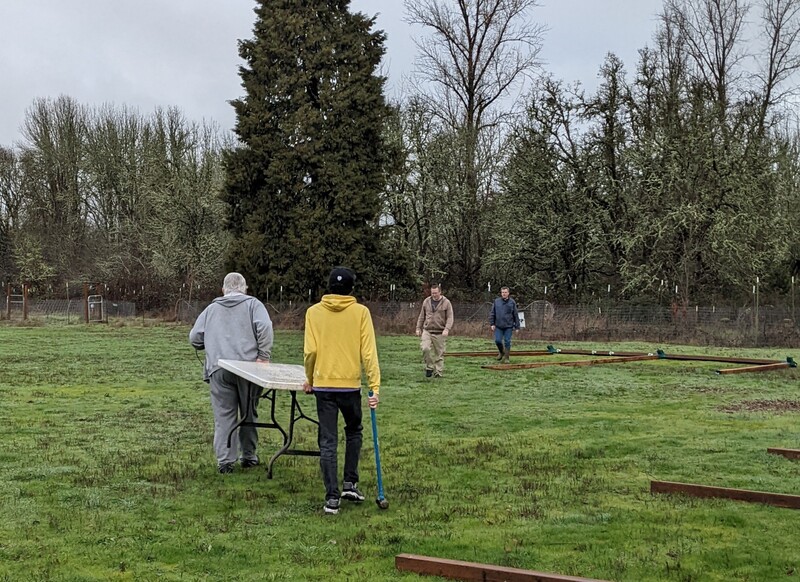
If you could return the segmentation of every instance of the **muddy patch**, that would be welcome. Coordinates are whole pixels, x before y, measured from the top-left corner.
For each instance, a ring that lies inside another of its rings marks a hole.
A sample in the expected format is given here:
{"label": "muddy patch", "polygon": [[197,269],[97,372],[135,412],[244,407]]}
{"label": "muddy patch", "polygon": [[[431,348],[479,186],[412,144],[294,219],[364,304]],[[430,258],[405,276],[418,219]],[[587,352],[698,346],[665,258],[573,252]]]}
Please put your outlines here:
{"label": "muddy patch", "polygon": [[779,400],[749,400],[718,407],[718,410],[728,413],[747,412],[770,412],[779,414],[788,413],[800,413],[800,401],[792,400]]}

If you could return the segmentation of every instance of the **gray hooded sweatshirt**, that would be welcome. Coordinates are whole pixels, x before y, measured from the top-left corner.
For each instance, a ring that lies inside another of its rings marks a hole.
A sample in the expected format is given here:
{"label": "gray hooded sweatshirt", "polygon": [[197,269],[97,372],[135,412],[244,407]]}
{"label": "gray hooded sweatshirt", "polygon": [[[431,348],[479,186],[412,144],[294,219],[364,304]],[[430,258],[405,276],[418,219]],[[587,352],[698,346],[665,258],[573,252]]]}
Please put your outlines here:
{"label": "gray hooded sweatshirt", "polygon": [[204,374],[204,379],[207,383],[211,375],[219,369],[218,359],[226,359],[252,361],[259,359],[270,361],[273,341],[273,330],[271,320],[263,303],[253,297],[239,293],[231,293],[222,297],[218,297],[199,315],[189,335],[189,342],[197,349],[206,351]]}

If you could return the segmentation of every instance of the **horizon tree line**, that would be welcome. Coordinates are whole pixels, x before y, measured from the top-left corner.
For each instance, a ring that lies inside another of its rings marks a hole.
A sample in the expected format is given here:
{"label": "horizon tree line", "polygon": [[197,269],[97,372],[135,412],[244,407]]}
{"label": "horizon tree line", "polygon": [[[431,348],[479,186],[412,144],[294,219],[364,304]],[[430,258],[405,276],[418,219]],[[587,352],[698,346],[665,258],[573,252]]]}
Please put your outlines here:
{"label": "horizon tree line", "polygon": [[[535,21],[535,0],[406,0],[408,19],[432,32],[419,43],[420,66],[411,93],[399,102],[389,102],[379,70],[386,34],[374,30],[374,18],[350,12],[349,0],[257,2],[253,38],[240,41],[242,96],[231,102],[238,116],[233,134],[187,120],[178,108],[158,109],[147,116],[125,106],[89,108],[66,96],[35,100],[25,115],[21,143],[0,149],[0,274],[53,289],[70,280],[105,281],[118,288],[147,288],[154,305],[188,293],[216,291],[226,269],[241,270],[255,294],[317,299],[324,291],[328,268],[347,263],[360,274],[356,292],[369,298],[415,296],[426,282],[442,282],[455,296],[478,297],[492,280],[533,296],[547,284],[552,301],[583,301],[610,286],[617,298],[645,302],[661,301],[675,285],[680,302],[745,302],[757,276],[765,294],[787,294],[794,276],[800,284],[800,142],[791,82],[800,64],[800,3],[795,0],[665,0],[652,45],[642,48],[631,74],[614,54],[607,55],[598,72],[599,84],[593,91],[549,76],[537,61],[546,33]],[[528,88],[521,100],[510,98],[522,85]]]}

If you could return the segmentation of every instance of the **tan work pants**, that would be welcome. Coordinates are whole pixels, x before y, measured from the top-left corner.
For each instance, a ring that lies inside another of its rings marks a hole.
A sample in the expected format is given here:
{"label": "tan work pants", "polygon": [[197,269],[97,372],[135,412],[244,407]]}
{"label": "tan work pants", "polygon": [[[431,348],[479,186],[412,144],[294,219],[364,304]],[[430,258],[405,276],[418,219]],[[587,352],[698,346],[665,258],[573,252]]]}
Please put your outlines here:
{"label": "tan work pants", "polygon": [[420,343],[426,370],[432,370],[434,375],[442,375],[444,365],[444,355],[446,348],[446,337],[440,334],[432,334],[424,329],[421,334],[421,343]]}

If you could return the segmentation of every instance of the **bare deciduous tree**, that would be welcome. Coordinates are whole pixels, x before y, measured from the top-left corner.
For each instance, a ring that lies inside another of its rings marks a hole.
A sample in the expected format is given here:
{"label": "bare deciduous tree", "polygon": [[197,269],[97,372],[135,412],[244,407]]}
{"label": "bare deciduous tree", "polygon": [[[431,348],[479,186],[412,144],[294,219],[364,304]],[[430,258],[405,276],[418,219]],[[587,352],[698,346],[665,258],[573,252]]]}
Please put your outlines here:
{"label": "bare deciduous tree", "polygon": [[427,96],[432,106],[432,114],[438,117],[459,147],[459,154],[454,161],[453,181],[446,187],[447,200],[442,203],[458,206],[461,211],[456,221],[450,225],[447,251],[452,253],[449,277],[454,282],[473,287],[480,272],[485,218],[484,208],[491,198],[492,182],[500,140],[492,132],[509,108],[504,111],[502,100],[537,64],[544,28],[531,20],[529,12],[537,5],[536,0],[406,0],[407,21],[426,27],[430,34],[417,42],[420,53],[417,72],[420,92]]}
{"label": "bare deciduous tree", "polygon": [[10,231],[18,227],[19,220],[23,202],[22,182],[23,176],[18,154],[13,149],[0,147],[0,229]]}
{"label": "bare deciduous tree", "polygon": [[742,73],[740,66],[747,55],[743,48],[742,37],[745,20],[750,7],[748,3],[742,0],[666,0],[664,5],[663,20],[677,28],[686,44],[687,51],[696,68],[696,72],[712,91],[721,115],[727,111],[731,86],[741,79]]}
{"label": "bare deciduous tree", "polygon": [[760,82],[759,127],[762,136],[767,123],[768,111],[785,98],[791,89],[780,89],[784,84],[800,67],[800,53],[797,46],[800,41],[800,2],[796,0],[763,0],[761,18],[764,46],[764,55],[766,62],[762,63],[761,70],[755,75]]}
{"label": "bare deciduous tree", "polygon": [[429,28],[431,35],[416,42],[421,54],[418,65],[418,76],[438,88],[438,113],[442,119],[456,127],[471,127],[478,131],[497,120],[487,118],[492,106],[529,72],[536,66],[544,28],[529,21],[529,11],[538,4],[535,0],[406,0],[409,22]]}
{"label": "bare deciduous tree", "polygon": [[43,254],[57,272],[79,276],[84,269],[82,251],[86,244],[88,207],[85,187],[85,150],[88,114],[87,108],[71,98],[63,95],[55,99],[37,99],[29,109],[23,127],[23,135],[27,140],[22,147],[22,157],[26,174],[27,218],[29,225],[40,237]]}

